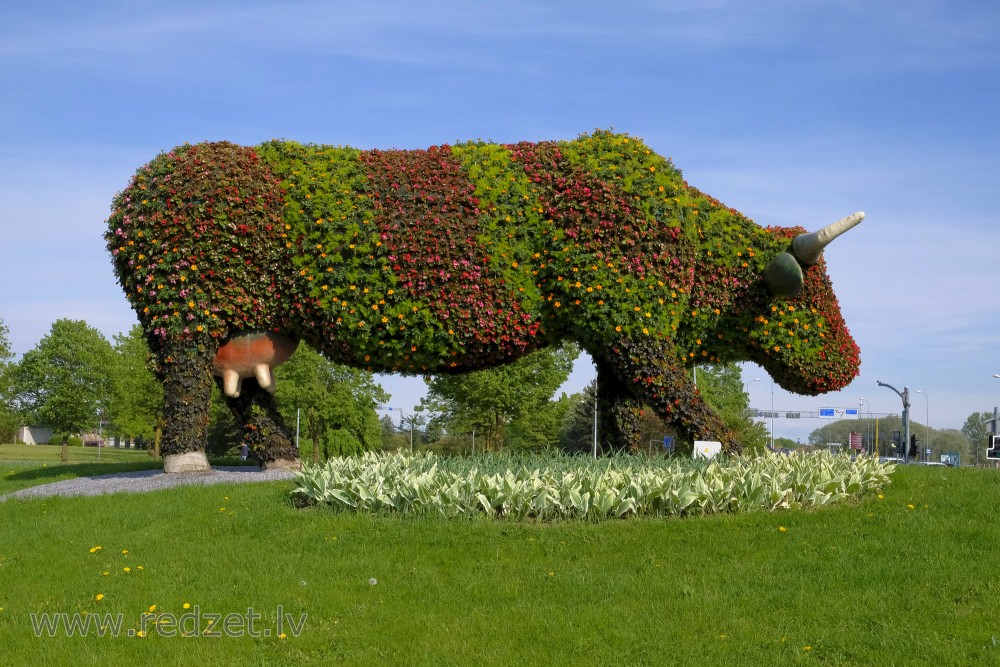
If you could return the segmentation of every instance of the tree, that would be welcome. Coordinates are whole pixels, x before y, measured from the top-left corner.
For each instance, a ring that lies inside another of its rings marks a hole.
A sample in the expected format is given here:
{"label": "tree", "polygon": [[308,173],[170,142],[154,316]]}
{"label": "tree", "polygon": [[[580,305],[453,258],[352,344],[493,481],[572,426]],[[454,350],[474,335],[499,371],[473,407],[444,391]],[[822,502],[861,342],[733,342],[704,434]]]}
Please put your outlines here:
{"label": "tree", "polygon": [[280,413],[290,425],[296,423],[296,412],[301,415],[302,430],[311,441],[313,462],[318,462],[321,449],[327,456],[349,454],[376,449],[382,446],[383,425],[375,411],[376,406],[389,400],[389,396],[369,372],[334,364],[303,342],[290,360],[275,369],[276,399]]}
{"label": "tree", "polygon": [[429,391],[420,407],[439,414],[449,433],[468,433],[477,424],[477,437],[481,432],[485,451],[502,447],[505,441],[504,431],[511,422],[538,409],[548,401],[569,376],[573,362],[579,353],[579,348],[571,343],[560,347],[538,350],[512,363],[500,367],[457,375],[438,375],[427,379]]}
{"label": "tree", "polygon": [[12,407],[9,392],[11,377],[13,353],[8,339],[9,329],[0,318],[0,444],[14,441],[17,429],[17,418]]}
{"label": "tree", "polygon": [[595,402],[596,380],[588,384],[582,392],[570,396],[570,404],[563,418],[559,441],[560,448],[567,452],[574,453],[591,453],[593,446],[593,428],[595,408]]}
{"label": "tree", "polygon": [[993,412],[974,412],[969,415],[960,431],[966,436],[970,444],[970,463],[978,465],[985,457],[985,448],[992,434],[989,428],[988,420],[993,419]]}
{"label": "tree", "polygon": [[799,443],[786,437],[778,437],[774,439],[774,447],[777,449],[794,449],[798,447]]}
{"label": "tree", "polygon": [[697,370],[698,389],[704,401],[718,413],[726,427],[735,433],[738,440],[744,443],[744,452],[762,451],[766,447],[767,433],[763,424],[754,421],[748,416],[749,398],[745,391],[739,366],[734,363],[702,365]]}
{"label": "tree", "polygon": [[112,372],[115,362],[115,356],[111,346],[101,333],[81,320],[60,319],[53,324],[49,333],[31,350],[24,355],[13,374],[12,390],[16,404],[28,420],[44,425],[63,435],[64,446],[70,436],[96,427],[99,421],[107,412],[112,390]]}
{"label": "tree", "polygon": [[505,434],[505,447],[523,450],[538,451],[560,447],[560,435],[565,417],[572,406],[572,398],[564,393],[557,399],[546,401],[535,410],[521,415],[510,423]]}
{"label": "tree", "polygon": [[141,326],[137,324],[125,335],[119,334],[114,337],[114,349],[117,356],[113,381],[113,400],[110,405],[108,416],[118,434],[130,437],[152,439],[162,413],[163,401],[163,390],[150,368],[149,362],[150,358],[149,351]]}
{"label": "tree", "polygon": [[927,442],[933,449],[932,460],[940,460],[940,456],[945,453],[960,453],[962,466],[975,462],[975,449],[962,431],[954,429],[944,429],[933,433],[933,439]]}

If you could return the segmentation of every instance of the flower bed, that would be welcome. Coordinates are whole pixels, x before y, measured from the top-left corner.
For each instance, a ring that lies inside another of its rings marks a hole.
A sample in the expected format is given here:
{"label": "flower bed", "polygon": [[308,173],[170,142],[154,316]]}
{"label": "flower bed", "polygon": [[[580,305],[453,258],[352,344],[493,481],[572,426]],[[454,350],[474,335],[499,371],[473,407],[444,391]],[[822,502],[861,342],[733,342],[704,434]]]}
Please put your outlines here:
{"label": "flower bed", "polygon": [[329,459],[323,466],[306,465],[296,478],[298,485],[292,496],[305,503],[355,511],[441,514],[446,517],[481,514],[496,517],[523,519],[589,518],[594,519],[635,516],[681,516],[808,507],[840,501],[880,489],[889,482],[894,466],[872,459],[830,455],[739,457],[700,463],[685,459],[655,459],[633,456],[594,459],[563,456],[444,458],[428,453],[369,453],[359,457]]}

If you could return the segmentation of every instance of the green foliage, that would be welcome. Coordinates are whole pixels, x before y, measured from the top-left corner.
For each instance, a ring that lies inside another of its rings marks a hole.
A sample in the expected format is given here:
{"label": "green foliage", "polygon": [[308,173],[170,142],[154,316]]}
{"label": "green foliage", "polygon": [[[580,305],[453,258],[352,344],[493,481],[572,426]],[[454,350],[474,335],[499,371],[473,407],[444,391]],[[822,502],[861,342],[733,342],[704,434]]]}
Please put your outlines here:
{"label": "green foliage", "polygon": [[822,505],[879,490],[888,483],[893,467],[868,458],[851,459],[820,454],[804,457],[767,455],[701,464],[677,459],[622,457],[599,460],[582,457],[551,456],[520,458],[490,457],[442,459],[432,454],[368,454],[362,457],[329,459],[324,466],[305,466],[297,476],[298,485],[292,494],[309,502],[344,509],[370,512],[431,513],[451,517],[483,513],[491,517],[549,519],[571,517],[600,519],[633,516],[683,516]]}
{"label": "green foliage", "polygon": [[981,460],[985,460],[985,449],[988,445],[991,434],[987,420],[993,419],[993,412],[974,412],[969,415],[963,425],[961,431],[965,436],[970,444],[970,455],[972,460],[966,462],[973,463],[977,463]]}
{"label": "green foliage", "polygon": [[535,410],[523,413],[511,421],[504,431],[504,448],[512,450],[524,450],[538,452],[559,447],[561,430],[567,414],[572,406],[572,398],[564,393],[557,399],[546,401],[537,406]]}
{"label": "green foliage", "polygon": [[20,421],[14,409],[10,388],[12,380],[12,374],[15,366],[11,361],[14,357],[8,337],[9,329],[0,318],[0,444],[11,443],[15,440]]}
{"label": "green foliage", "polygon": [[113,399],[109,405],[108,416],[118,434],[133,438],[138,437],[152,439],[163,410],[163,390],[150,368],[151,362],[149,351],[141,326],[136,325],[125,335],[119,334],[114,337],[116,360],[113,379]]}
{"label": "green foliage", "polygon": [[[453,433],[470,432],[473,425],[478,424],[483,446],[487,451],[503,447],[506,441],[506,429],[512,422],[533,417],[537,411],[544,411],[554,393],[567,379],[579,350],[575,345],[569,344],[558,348],[548,348],[534,352],[510,364],[460,375],[438,375],[427,379],[428,393],[422,404],[422,408],[442,415],[446,430]],[[555,423],[551,422],[548,436],[528,434],[528,425],[519,426],[522,441],[528,446],[550,442]]]}
{"label": "green foliage", "polygon": [[5,405],[7,398],[7,391],[10,380],[9,373],[10,363],[14,355],[9,340],[9,329],[0,318],[0,401],[0,405]]}
{"label": "green foliage", "polygon": [[77,433],[96,428],[100,416],[106,414],[112,394],[112,378],[115,359],[113,350],[102,334],[81,320],[60,319],[53,323],[49,333],[31,350],[22,357],[13,375],[12,392],[19,407],[28,421],[46,426],[59,433]]}
{"label": "green foliage", "polygon": [[739,368],[735,363],[702,365],[697,368],[698,388],[705,402],[716,411],[728,429],[736,434],[737,439],[744,444],[745,451],[763,451],[767,445],[767,431],[763,425],[752,420],[747,413],[749,405]]}
{"label": "green foliage", "polygon": [[322,443],[315,451],[317,456],[323,451],[324,457],[352,454],[382,448],[382,425],[375,410],[378,405],[387,402],[389,397],[369,372],[332,363],[308,345],[302,343],[291,358],[275,370],[277,406],[287,424],[295,424],[297,413],[300,417],[302,432],[313,442]]}

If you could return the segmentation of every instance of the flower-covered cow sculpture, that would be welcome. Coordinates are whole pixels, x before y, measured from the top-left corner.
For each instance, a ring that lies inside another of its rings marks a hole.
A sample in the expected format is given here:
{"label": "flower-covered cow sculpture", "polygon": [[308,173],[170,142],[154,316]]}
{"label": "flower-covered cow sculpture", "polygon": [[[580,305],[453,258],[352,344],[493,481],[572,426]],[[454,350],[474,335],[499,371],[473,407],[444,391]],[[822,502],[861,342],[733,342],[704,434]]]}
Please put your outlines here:
{"label": "flower-covered cow sculpture", "polygon": [[500,145],[481,142],[419,150],[368,150],[274,141],[250,148],[223,142],[183,146],[162,154],[140,169],[114,202],[106,238],[118,277],[145,330],[165,392],[163,450],[166,471],[207,470],[204,448],[213,381],[222,389],[252,451],[265,467],[296,466],[298,453],[274,404],[272,369],[305,341],[335,362],[380,371],[414,374],[460,373],[507,363],[541,347],[572,339],[590,353],[597,367],[602,428],[614,448],[634,444],[640,405],[649,405],[686,440],[720,440],[729,452],[741,447],[692,386],[690,369],[695,363],[745,361],[758,362],[785,390],[810,395],[842,388],[858,373],[858,349],[845,326],[821,256],[824,245],[862,220],[860,212],[812,234],[800,228],[762,227],[684,182],[681,172],[634,137],[598,131],[571,141]]}

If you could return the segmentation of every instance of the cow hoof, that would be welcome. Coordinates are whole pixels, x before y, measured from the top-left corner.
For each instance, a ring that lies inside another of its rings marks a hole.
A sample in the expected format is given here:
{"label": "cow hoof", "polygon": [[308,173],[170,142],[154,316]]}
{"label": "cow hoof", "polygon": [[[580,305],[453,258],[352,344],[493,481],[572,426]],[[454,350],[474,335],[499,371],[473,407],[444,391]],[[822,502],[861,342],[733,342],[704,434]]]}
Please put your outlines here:
{"label": "cow hoof", "polygon": [[195,451],[178,454],[169,454],[164,457],[164,473],[205,473],[212,471],[204,451]]}
{"label": "cow hoof", "polygon": [[262,465],[262,470],[280,470],[297,471],[301,470],[301,463],[299,459],[277,459],[270,461],[265,461]]}

